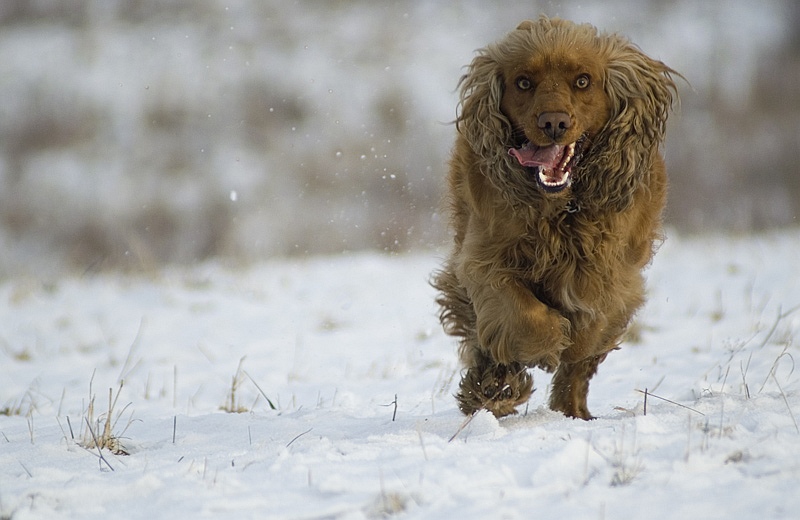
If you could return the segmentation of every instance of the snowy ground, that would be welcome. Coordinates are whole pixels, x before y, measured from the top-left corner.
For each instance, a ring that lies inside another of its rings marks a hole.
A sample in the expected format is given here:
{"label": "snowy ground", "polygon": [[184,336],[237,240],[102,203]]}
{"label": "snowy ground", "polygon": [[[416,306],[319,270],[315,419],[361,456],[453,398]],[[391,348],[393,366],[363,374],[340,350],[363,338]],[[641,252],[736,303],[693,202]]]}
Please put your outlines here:
{"label": "snowy ground", "polygon": [[[566,419],[544,408],[549,381],[535,371],[537,391],[524,413],[500,421],[481,413],[466,428],[452,398],[458,379],[454,342],[440,331],[427,278],[438,262],[436,255],[380,256],[374,254],[267,263],[240,270],[213,264],[155,273],[149,278],[108,275],[53,280],[16,279],[0,285],[0,517],[13,519],[102,518],[235,518],[348,519],[371,518],[648,518],[796,518],[800,505],[800,388],[794,339],[800,328],[800,280],[795,261],[800,255],[800,229],[745,239],[716,236],[689,239],[671,234],[648,273],[651,300],[638,319],[635,337],[603,364],[590,393],[590,407],[598,419],[589,423]],[[101,437],[111,390],[115,398],[110,450],[92,450],[86,418]],[[644,410],[643,389],[652,393]]]}

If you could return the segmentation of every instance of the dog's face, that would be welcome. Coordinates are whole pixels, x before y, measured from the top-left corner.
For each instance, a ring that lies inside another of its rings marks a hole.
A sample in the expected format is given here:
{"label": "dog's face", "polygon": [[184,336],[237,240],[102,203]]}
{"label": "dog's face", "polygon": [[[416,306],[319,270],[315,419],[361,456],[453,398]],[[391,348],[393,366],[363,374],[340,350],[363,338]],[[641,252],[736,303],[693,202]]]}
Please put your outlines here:
{"label": "dog's face", "polygon": [[568,49],[545,49],[518,62],[501,64],[504,87],[500,108],[513,127],[514,144],[509,151],[531,175],[535,175],[539,185],[546,193],[558,193],[569,187],[572,181],[572,170],[579,162],[587,141],[599,133],[610,118],[611,104],[604,89],[604,73],[602,60],[591,49],[572,48]]}

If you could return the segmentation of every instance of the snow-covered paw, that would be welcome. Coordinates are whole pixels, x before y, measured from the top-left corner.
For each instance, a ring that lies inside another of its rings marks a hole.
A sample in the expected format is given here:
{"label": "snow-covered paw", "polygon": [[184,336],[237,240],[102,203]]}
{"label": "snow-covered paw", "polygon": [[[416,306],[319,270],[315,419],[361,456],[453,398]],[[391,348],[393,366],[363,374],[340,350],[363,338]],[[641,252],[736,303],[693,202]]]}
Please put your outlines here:
{"label": "snow-covered paw", "polygon": [[457,398],[460,410],[466,415],[470,415],[481,408],[492,412],[497,418],[516,413],[516,407],[527,401],[532,392],[532,378],[527,369],[519,363],[513,363],[509,365],[495,364],[469,368],[460,383]]}

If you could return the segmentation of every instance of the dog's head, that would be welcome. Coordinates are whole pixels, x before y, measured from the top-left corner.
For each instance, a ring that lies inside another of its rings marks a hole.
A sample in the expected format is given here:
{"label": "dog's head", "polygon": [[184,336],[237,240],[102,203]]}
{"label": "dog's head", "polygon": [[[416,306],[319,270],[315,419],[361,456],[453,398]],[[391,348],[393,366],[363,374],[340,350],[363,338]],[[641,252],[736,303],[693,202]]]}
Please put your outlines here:
{"label": "dog's head", "polygon": [[607,206],[624,207],[629,203],[638,178],[649,172],[653,154],[662,140],[675,86],[670,76],[674,71],[662,63],[648,57],[621,36],[600,33],[590,25],[543,17],[536,21],[526,21],[500,41],[481,50],[461,80],[461,111],[457,119],[457,126],[478,156],[487,163],[483,169],[497,187],[527,205],[543,198],[565,200],[579,196],[583,205],[590,199]]}

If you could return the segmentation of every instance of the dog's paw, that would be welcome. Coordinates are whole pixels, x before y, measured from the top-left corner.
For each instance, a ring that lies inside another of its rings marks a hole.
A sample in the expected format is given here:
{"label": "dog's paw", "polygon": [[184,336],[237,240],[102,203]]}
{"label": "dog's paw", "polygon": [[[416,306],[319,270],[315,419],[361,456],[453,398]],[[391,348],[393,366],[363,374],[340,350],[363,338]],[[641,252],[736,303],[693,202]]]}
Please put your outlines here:
{"label": "dog's paw", "polygon": [[533,390],[533,383],[532,378],[526,367],[518,363],[506,364],[492,364],[469,368],[460,383],[457,398],[460,410],[466,415],[470,415],[480,409],[485,409],[491,412],[498,418],[508,415],[517,413],[516,407],[528,400]]}

